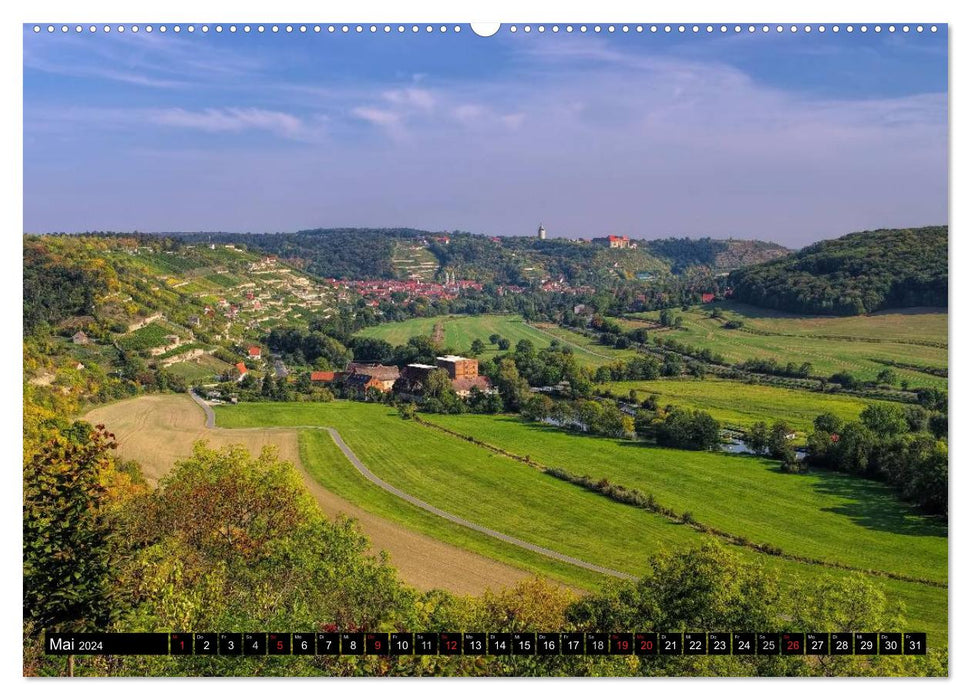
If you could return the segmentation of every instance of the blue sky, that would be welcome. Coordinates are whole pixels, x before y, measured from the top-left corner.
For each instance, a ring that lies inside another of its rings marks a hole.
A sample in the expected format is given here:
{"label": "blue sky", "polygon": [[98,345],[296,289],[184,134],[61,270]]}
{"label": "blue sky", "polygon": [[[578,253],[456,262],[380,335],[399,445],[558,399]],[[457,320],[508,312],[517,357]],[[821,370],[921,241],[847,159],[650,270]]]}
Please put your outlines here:
{"label": "blue sky", "polygon": [[466,26],[460,34],[200,33],[34,33],[28,26],[24,36],[24,229],[33,232],[100,230],[183,231],[285,231],[322,226],[398,226],[528,236],[541,220],[552,235],[591,236],[618,233],[647,238],[675,235],[762,238],[794,246],[867,228],[939,224],[947,221],[947,31],[915,33],[650,34],[508,33],[478,38]]}

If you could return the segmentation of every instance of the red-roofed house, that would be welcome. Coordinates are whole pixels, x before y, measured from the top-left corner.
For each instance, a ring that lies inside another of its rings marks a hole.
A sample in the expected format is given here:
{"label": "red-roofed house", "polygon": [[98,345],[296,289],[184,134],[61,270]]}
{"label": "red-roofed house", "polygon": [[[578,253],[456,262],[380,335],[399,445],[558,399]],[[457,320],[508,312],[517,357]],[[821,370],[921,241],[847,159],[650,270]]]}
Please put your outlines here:
{"label": "red-roofed house", "polygon": [[248,350],[248,356],[252,359],[261,359],[261,348],[257,346],[251,346]]}
{"label": "red-roofed house", "polygon": [[312,383],[328,383],[334,381],[336,374],[334,371],[311,371],[310,378]]}
{"label": "red-roofed house", "polygon": [[242,362],[240,362],[235,364],[235,369],[238,374],[236,381],[238,382],[242,380],[248,372],[246,365]]}
{"label": "red-roofed house", "polygon": [[631,242],[628,236],[609,235],[605,237],[592,239],[592,243],[599,245],[605,245],[610,248],[632,248],[636,247],[636,243]]}
{"label": "red-roofed house", "polygon": [[714,301],[715,297],[714,293],[702,293],[702,303],[710,303]]}

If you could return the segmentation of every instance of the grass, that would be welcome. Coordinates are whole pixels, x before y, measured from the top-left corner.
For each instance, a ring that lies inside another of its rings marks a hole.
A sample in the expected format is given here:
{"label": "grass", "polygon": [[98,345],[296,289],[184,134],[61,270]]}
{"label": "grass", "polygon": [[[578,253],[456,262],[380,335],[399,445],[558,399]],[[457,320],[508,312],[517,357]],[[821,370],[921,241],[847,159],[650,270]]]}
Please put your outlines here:
{"label": "grass", "polygon": [[166,274],[179,274],[203,266],[199,260],[179,254],[160,252],[144,252],[140,251],[134,259],[154,272]]}
{"label": "grass", "polygon": [[224,273],[213,273],[206,276],[204,279],[221,289],[233,287],[242,283],[244,280],[238,276]]}
{"label": "grass", "polygon": [[882,311],[870,315],[849,317],[805,316],[764,309],[735,302],[721,302],[714,305],[722,309],[727,319],[736,318],[743,321],[747,326],[756,330],[781,334],[817,337],[848,337],[909,342],[948,344],[948,318],[946,309],[932,308],[917,308]]}
{"label": "grass", "polygon": [[539,323],[534,326],[551,339],[555,338],[578,354],[578,358],[582,354],[594,356],[595,361],[587,365],[594,367],[618,361],[629,360],[640,355],[636,350],[628,349],[617,349],[611,346],[600,345],[596,340],[574,331],[551,323]]}
{"label": "grass", "polygon": [[302,464],[316,481],[333,493],[373,513],[411,529],[462,548],[482,554],[496,560],[588,590],[598,590],[605,580],[601,575],[544,557],[499,541],[445,520],[405,502],[375,486],[352,467],[328,434],[322,431],[305,430],[300,432],[299,445]]}
{"label": "grass", "polygon": [[591,562],[636,575],[644,572],[646,557],[631,557],[631,546],[634,542],[642,552],[687,545],[697,538],[694,532],[649,512],[624,507],[474,445],[398,417],[396,412],[387,408],[349,402],[334,402],[326,404],[268,405],[244,405],[217,410],[218,425],[226,427],[261,425],[328,425],[336,428],[361,460],[380,477],[427,502],[479,524]]}
{"label": "grass", "polygon": [[525,423],[514,417],[464,415],[429,417],[434,422],[550,466],[557,466],[653,494],[661,504],[681,513],[689,510],[698,521],[758,543],[769,543],[795,555],[937,581],[947,581],[947,529],[900,502],[883,484],[829,471],[815,471],[806,475],[783,474],[774,461],[745,456],[666,449],[626,440],[613,440],[568,433],[545,425]]}
{"label": "grass", "polygon": [[214,381],[215,377],[224,373],[231,365],[210,355],[203,355],[197,358],[183,362],[172,364],[165,370],[181,377],[189,383]]}
{"label": "grass", "polygon": [[175,332],[157,323],[151,323],[147,325],[119,338],[118,343],[122,348],[131,351],[136,351],[148,349],[161,346],[165,344],[165,336]]}
{"label": "grass", "polygon": [[479,356],[486,359],[501,352],[497,346],[489,343],[490,335],[497,334],[509,340],[513,350],[520,339],[530,340],[537,349],[546,348],[555,337],[567,341],[581,364],[588,367],[596,367],[626,357],[633,356],[633,351],[619,351],[597,345],[584,336],[552,327],[541,330],[528,325],[517,315],[488,314],[476,316],[443,316],[411,319],[404,321],[387,323],[362,330],[359,335],[382,339],[394,345],[406,344],[409,338],[421,335],[432,336],[437,325],[441,324],[443,332],[443,345],[455,352],[467,353],[474,339],[481,339],[486,345],[485,351]]}
{"label": "grass", "polygon": [[[691,346],[709,348],[733,364],[751,358],[774,359],[782,364],[810,362],[815,376],[829,376],[840,371],[848,371],[862,380],[874,380],[879,372],[887,366],[878,360],[902,362],[913,365],[947,368],[947,313],[940,310],[909,310],[846,318],[806,317],[778,313],[734,303],[724,302],[718,305],[706,305],[675,312],[683,317],[683,328],[659,330],[663,337],[672,338]],[[948,379],[913,370],[893,368],[899,378],[907,380],[912,387],[924,386],[946,388]],[[743,320],[743,328],[732,330],[722,328],[729,319]],[[642,320],[657,321],[657,311],[633,315]],[[724,319],[711,319],[708,314],[717,306],[723,310]]]}
{"label": "grass", "polygon": [[[832,474],[801,476],[782,475],[768,462],[756,459],[647,448],[617,441],[579,437],[525,425],[507,417],[445,416],[434,419],[469,431],[487,442],[506,442],[508,449],[584,473],[602,473],[618,482],[652,491],[663,505],[692,511],[697,519],[739,534],[752,531],[754,542],[771,542],[807,555],[818,554],[876,568],[898,569],[938,580],[946,579],[946,530],[909,513],[881,485]],[[699,543],[703,535],[649,512],[618,504],[470,443],[399,418],[387,407],[343,402],[323,404],[253,404],[216,408],[218,426],[235,427],[330,425],[338,429],[352,450],[381,478],[434,505],[510,535],[605,566],[639,575],[651,554]],[[364,481],[322,432],[307,430],[301,436],[301,452],[305,467],[326,487],[366,509],[443,540],[584,588],[591,588],[598,576],[503,544],[437,519],[396,499]],[[906,604],[908,624],[931,633],[941,644],[946,626],[946,589],[876,577],[870,578],[890,595],[892,604]],[[773,568],[784,581],[822,575],[844,576],[845,572],[768,557],[738,548],[742,556]]]}
{"label": "grass", "polygon": [[758,385],[717,378],[696,379],[684,378],[647,381],[610,382],[600,385],[598,389],[609,389],[615,396],[626,397],[633,388],[640,402],[650,395],[657,396],[659,406],[674,405],[680,407],[706,411],[725,425],[730,427],[745,428],[760,420],[770,424],[776,420],[785,420],[798,431],[805,433],[813,431],[813,418],[825,412],[832,412],[845,421],[856,420],[868,403],[880,403],[840,394],[829,394],[770,386]]}

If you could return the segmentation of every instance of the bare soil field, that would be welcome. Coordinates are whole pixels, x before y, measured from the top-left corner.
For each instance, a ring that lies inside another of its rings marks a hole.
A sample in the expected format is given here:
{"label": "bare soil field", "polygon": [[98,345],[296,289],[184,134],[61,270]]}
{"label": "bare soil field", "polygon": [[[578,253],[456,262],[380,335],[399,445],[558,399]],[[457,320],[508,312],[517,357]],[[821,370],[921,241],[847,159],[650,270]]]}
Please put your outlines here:
{"label": "bare soil field", "polygon": [[489,588],[496,590],[514,585],[531,574],[407,529],[398,524],[367,512],[326,490],[306,473],[300,462],[297,430],[284,428],[232,429],[206,428],[203,410],[187,395],[154,395],[140,397],[96,408],[83,417],[92,424],[103,424],[116,435],[121,457],[138,461],[146,478],[153,484],[170,471],[176,461],[190,456],[194,441],[205,440],[215,447],[242,443],[254,456],[266,445],[275,445],[281,458],[293,463],[324,513],[330,518],[342,514],[355,519],[369,538],[374,552],[385,550],[404,581],[419,589],[443,588],[457,594],[478,594]]}

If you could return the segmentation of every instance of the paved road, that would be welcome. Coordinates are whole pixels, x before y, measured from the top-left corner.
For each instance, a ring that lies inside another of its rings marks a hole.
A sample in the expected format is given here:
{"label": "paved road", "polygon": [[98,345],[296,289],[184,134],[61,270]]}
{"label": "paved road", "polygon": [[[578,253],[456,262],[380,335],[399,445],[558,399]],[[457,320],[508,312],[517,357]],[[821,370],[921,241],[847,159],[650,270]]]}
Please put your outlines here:
{"label": "paved road", "polygon": [[617,578],[636,580],[635,576],[593,564],[504,534],[476,524],[442,510],[416,498],[379,478],[364,465],[344,442],[337,430],[327,427],[326,429],[335,443],[356,469],[367,479],[382,489],[415,506],[449,521],[507,543],[572,565]]}
{"label": "paved road", "polygon": [[[419,508],[451,522],[476,531],[493,538],[541,555],[601,574],[621,579],[636,580],[635,576],[590,563],[519,539],[482,526],[442,510],[411,495],[386,482],[369,470],[343,440],[338,431],[332,427],[312,426],[286,426],[298,429],[323,429],[327,431],[337,446],[356,469],[369,481],[385,491]],[[215,415],[210,406],[195,393],[190,391],[193,400],[204,409],[206,417],[206,428],[215,428]]]}
{"label": "paved road", "polygon": [[210,405],[197,395],[194,391],[191,390],[188,392],[191,397],[203,410],[205,414],[205,426],[207,429],[211,429],[215,428],[215,415]]}

